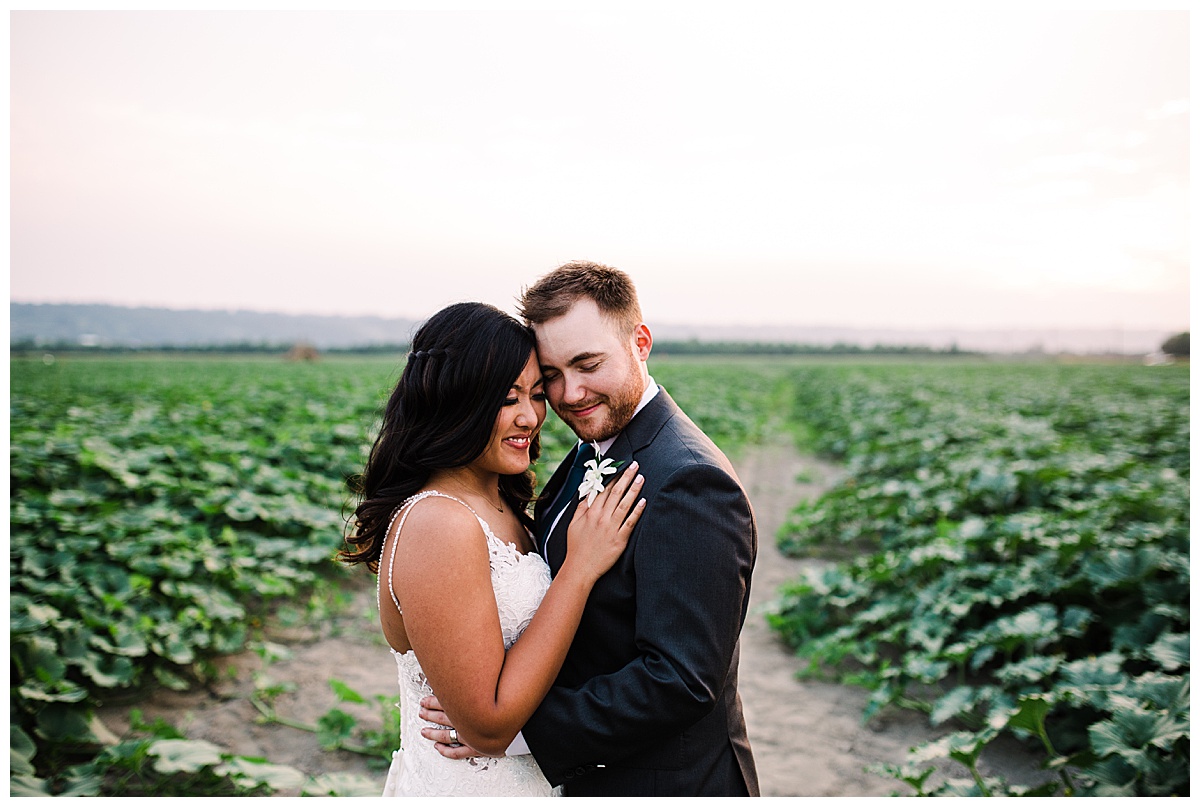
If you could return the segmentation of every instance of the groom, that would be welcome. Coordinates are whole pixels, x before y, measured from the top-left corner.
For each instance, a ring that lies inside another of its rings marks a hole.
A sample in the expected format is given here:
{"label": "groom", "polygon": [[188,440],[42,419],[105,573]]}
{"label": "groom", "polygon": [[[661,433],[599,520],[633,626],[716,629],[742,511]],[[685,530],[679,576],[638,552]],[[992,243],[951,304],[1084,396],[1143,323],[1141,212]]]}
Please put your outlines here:
{"label": "groom", "polygon": [[[589,262],[573,262],[548,273],[523,293],[520,312],[536,333],[540,363],[551,407],[581,439],[548,482],[535,508],[538,545],[555,574],[566,553],[566,529],[579,498],[566,482],[572,466],[591,457],[593,442],[605,458],[639,464],[647,506],[622,557],[594,586],[572,645],[554,686],[521,732],[547,779],[570,795],[758,796],[757,776],[737,690],[740,633],[746,614],[758,541],[750,503],[726,457],[649,376],[646,364],[653,343],[630,278],[619,270]],[[472,755],[472,749],[438,747],[448,756]]]}

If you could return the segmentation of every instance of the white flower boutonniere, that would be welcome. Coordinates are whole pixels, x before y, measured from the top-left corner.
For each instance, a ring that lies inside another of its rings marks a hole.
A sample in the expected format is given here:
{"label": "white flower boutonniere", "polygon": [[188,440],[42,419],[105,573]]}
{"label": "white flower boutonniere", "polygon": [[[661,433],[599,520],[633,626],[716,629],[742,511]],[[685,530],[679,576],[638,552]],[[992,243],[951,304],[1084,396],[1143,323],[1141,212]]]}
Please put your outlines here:
{"label": "white flower boutonniere", "polygon": [[[604,477],[615,473],[623,463],[603,458],[598,449],[596,448],[597,457],[584,463],[585,471],[583,480],[578,489],[579,498],[583,499],[586,495],[589,508],[595,498],[604,489]],[[593,447],[597,446],[594,442]]]}

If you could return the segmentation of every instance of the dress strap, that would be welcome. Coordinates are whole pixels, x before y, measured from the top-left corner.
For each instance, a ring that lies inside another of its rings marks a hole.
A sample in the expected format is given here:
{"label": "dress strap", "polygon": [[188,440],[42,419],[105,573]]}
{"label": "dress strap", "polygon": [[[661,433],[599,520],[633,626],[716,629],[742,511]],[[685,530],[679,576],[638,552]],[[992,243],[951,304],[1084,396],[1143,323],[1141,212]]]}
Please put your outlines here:
{"label": "dress strap", "polygon": [[[458,502],[471,511],[484,527],[485,535],[490,533],[486,523],[466,502],[456,497],[433,490],[428,490],[414,495],[402,502],[393,515],[385,534],[385,546],[387,538],[392,535],[392,528],[398,516],[401,522],[396,527],[396,533],[391,550],[387,567],[388,571],[389,592],[398,613],[403,614],[402,609],[394,590],[393,579],[394,556],[399,542],[399,533],[403,526],[405,520],[415,504],[425,499],[433,497],[445,498]],[[378,599],[378,589],[382,575],[377,578],[377,601]]]}

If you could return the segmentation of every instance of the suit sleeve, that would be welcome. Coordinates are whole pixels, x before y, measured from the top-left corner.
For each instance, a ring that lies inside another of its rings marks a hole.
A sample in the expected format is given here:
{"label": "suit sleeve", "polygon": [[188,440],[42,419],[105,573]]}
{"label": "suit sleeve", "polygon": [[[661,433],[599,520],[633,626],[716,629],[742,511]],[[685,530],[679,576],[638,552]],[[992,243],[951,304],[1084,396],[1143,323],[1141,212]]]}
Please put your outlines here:
{"label": "suit sleeve", "polygon": [[569,774],[638,754],[650,763],[664,737],[671,739],[711,711],[722,694],[745,617],[756,546],[755,530],[750,505],[739,483],[721,468],[710,465],[689,465],[679,468],[653,496],[633,545],[636,604],[635,641],[638,655],[618,671],[590,679],[577,690],[554,686],[523,731],[540,767],[553,784],[561,784]]}

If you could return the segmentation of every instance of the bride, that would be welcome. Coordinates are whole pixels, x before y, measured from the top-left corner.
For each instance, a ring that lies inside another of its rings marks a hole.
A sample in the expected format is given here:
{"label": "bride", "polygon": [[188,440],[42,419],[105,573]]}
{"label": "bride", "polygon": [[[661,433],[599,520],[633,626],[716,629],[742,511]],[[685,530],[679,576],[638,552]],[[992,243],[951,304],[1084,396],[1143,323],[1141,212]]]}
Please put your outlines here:
{"label": "bride", "polygon": [[[417,330],[407,364],[386,406],[382,426],[357,485],[356,528],[339,557],[348,564],[365,563],[377,576],[381,626],[398,664],[402,717],[402,749],[394,754],[383,795],[551,795],[551,788],[530,754],[507,749],[550,688],[565,657],[593,584],[619,557],[644,507],[634,462],[587,507],[579,507],[569,528],[567,560],[554,580],[531,540],[532,521],[526,510],[535,493],[530,465],[540,454],[539,433],[547,408],[532,333],[514,318],[484,303],[459,303],[439,311]],[[424,736],[437,725],[419,719],[419,700],[435,691],[456,732],[451,737],[489,756],[455,760],[444,758]]]}

